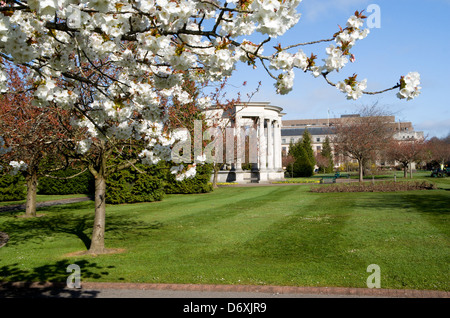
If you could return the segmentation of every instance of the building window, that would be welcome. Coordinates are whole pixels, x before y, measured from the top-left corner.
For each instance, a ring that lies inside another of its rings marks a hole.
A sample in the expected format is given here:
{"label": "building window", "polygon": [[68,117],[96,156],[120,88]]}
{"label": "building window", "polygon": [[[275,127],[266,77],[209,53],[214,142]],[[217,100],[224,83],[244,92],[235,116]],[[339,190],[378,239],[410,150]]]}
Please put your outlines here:
{"label": "building window", "polygon": [[290,141],[292,143],[296,142],[295,141],[294,138],[291,138]]}
{"label": "building window", "polygon": [[286,139],[282,139],[282,143],[286,143]]}
{"label": "building window", "polygon": [[316,149],[318,151],[322,150],[321,149],[321,146],[317,146]]}
{"label": "building window", "polygon": [[319,142],[320,142],[320,138],[316,138],[316,141]]}

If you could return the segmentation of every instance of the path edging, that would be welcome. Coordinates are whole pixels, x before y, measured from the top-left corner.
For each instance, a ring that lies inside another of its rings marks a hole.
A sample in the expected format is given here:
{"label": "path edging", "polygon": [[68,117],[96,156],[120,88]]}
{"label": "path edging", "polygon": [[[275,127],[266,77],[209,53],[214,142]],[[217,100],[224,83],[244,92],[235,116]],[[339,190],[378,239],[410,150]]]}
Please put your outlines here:
{"label": "path edging", "polygon": [[[332,295],[336,295],[384,297],[413,298],[450,298],[450,292],[431,290],[390,289],[381,289],[334,287],[308,287],[286,286],[254,285],[220,285],[198,284],[163,284],[141,283],[119,283],[97,282],[85,282],[81,284],[81,289],[125,289],[148,290],[162,290],[185,291],[210,292],[248,292],[259,293],[282,294]],[[0,289],[18,289],[22,288],[61,289],[67,288],[64,283],[41,282],[0,282]]]}

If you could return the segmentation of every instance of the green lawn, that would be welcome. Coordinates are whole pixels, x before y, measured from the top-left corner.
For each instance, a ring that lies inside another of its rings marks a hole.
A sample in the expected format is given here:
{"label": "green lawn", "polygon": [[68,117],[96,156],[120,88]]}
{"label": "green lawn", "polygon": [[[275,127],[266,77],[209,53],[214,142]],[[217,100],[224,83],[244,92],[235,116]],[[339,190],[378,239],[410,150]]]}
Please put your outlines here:
{"label": "green lawn", "polygon": [[250,284],[319,286],[366,287],[367,267],[372,263],[381,267],[381,288],[392,288],[450,290],[450,231],[449,222],[450,178],[438,180],[439,190],[386,193],[336,193],[321,194],[308,192],[310,185],[250,187],[225,187],[208,194],[190,195],[170,195],[160,202],[107,207],[107,223],[106,242],[108,248],[124,248],[124,253],[98,256],[69,257],[65,254],[87,249],[91,233],[94,203],[86,202],[40,209],[46,216],[33,219],[14,218],[17,212],[0,213],[0,231],[10,234],[10,242],[0,250],[0,280],[21,281],[65,281],[68,275],[65,268],[72,263],[80,264],[82,281],[136,282],[155,283]]}

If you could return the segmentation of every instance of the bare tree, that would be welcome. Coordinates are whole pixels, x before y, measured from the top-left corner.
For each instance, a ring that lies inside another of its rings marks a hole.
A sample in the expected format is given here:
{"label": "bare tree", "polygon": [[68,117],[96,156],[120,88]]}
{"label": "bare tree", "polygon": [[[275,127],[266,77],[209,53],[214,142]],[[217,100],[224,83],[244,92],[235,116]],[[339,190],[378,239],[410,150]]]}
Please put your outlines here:
{"label": "bare tree", "polygon": [[446,162],[450,161],[450,139],[448,135],[446,138],[442,138],[440,139],[436,137],[431,138],[426,144],[426,147],[429,153],[431,160],[435,161],[439,164],[441,169],[443,169]]}
{"label": "bare tree", "polygon": [[394,131],[392,125],[392,118],[387,112],[383,110],[376,103],[371,106],[364,106],[360,108],[359,115],[347,117],[335,125],[335,137],[333,141],[337,152],[356,160],[357,160],[359,169],[359,181],[363,182],[363,168],[365,163],[370,160],[375,161],[379,153],[387,147],[393,138]]}
{"label": "bare tree", "polygon": [[409,138],[405,140],[394,140],[390,143],[388,148],[386,152],[388,159],[396,161],[402,164],[404,171],[404,178],[408,177],[407,176],[407,172],[408,166],[410,167],[410,178],[412,178],[412,169],[411,165],[413,162],[417,162],[423,159],[424,151],[424,139]]}

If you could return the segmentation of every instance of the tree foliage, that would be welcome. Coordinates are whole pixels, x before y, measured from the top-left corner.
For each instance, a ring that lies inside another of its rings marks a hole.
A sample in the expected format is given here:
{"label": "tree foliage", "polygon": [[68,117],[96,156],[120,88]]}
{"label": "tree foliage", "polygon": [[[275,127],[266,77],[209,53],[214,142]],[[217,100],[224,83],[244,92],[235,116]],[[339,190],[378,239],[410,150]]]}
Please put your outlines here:
{"label": "tree foliage", "polygon": [[289,154],[293,156],[295,160],[293,164],[293,171],[294,177],[309,177],[313,175],[314,171],[314,167],[316,162],[313,150],[311,144],[311,136],[308,130],[306,128],[301,139],[294,144],[290,146],[289,150]]}

